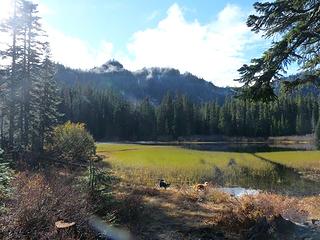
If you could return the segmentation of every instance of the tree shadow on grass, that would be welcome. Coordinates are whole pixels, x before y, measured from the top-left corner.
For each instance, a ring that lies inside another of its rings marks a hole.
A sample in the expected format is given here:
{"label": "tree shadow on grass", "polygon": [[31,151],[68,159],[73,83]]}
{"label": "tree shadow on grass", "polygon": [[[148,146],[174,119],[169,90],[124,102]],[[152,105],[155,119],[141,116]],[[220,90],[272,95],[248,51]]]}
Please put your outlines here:
{"label": "tree shadow on grass", "polygon": [[113,206],[116,213],[119,224],[127,226],[134,235],[139,239],[224,239],[222,231],[215,226],[210,224],[205,223],[212,221],[212,216],[213,212],[201,206],[201,202],[194,201],[175,196],[176,192],[168,190],[162,190],[155,188],[148,188],[138,187],[130,190],[124,189],[125,194],[121,193],[116,199],[117,199]]}
{"label": "tree shadow on grass", "polygon": [[270,163],[273,167],[271,171],[266,175],[271,175],[267,178],[265,178],[265,190],[273,191],[291,196],[299,196],[316,195],[320,193],[320,182],[310,180],[303,177],[303,175],[296,171],[296,169],[289,167],[279,163],[277,163],[269,159],[265,158],[253,153],[252,155],[257,158],[263,161]]}

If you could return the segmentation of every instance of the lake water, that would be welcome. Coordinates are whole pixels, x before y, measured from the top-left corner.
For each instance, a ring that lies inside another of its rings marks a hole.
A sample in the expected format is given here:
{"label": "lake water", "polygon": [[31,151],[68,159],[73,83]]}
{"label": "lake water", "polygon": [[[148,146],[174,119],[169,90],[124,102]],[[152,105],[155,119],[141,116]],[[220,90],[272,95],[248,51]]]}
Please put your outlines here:
{"label": "lake water", "polygon": [[246,195],[255,195],[259,193],[260,192],[259,190],[243,188],[241,187],[223,187],[218,189],[221,191],[230,194],[231,196],[240,197]]}
{"label": "lake water", "polygon": [[185,148],[197,150],[210,151],[240,152],[250,153],[263,152],[267,152],[290,151],[298,151],[317,150],[317,148],[314,144],[308,143],[285,143],[249,142],[168,142],[141,141],[136,143],[144,145],[164,145],[179,146]]}
{"label": "lake water", "polygon": [[264,143],[239,143],[219,142],[213,143],[178,143],[177,145],[187,148],[196,150],[215,151],[239,152],[253,153],[260,152],[268,152],[289,151],[299,151],[312,150],[316,150],[316,148],[313,144],[305,143],[286,144]]}

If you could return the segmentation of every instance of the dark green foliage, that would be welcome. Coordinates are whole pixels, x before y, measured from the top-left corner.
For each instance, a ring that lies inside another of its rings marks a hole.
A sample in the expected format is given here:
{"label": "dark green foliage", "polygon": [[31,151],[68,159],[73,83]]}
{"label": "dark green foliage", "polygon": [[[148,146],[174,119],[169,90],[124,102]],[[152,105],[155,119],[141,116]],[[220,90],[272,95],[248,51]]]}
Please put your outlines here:
{"label": "dark green foliage", "polygon": [[61,111],[65,113],[66,120],[70,119],[75,122],[84,122],[96,140],[133,140],[176,139],[181,136],[200,135],[220,135],[237,136],[260,137],[298,134],[302,135],[314,132],[315,126],[319,116],[319,110],[318,97],[312,94],[303,96],[298,93],[292,96],[280,95],[278,101],[272,103],[254,102],[253,101],[228,98],[222,106],[214,101],[201,104],[194,104],[184,96],[167,93],[159,105],[152,105],[147,98],[139,103],[131,103],[111,91],[102,91],[79,87],[71,89],[67,88],[63,90],[62,95],[63,102]]}
{"label": "dark green foliage", "polygon": [[4,150],[0,149],[0,212],[3,210],[4,206],[4,200],[6,200],[7,199],[11,189],[10,188],[10,181],[12,180],[13,174],[12,170],[10,169],[9,165],[3,158],[3,151]]}
{"label": "dark green foliage", "polygon": [[60,115],[58,111],[58,106],[60,102],[59,95],[56,82],[54,77],[55,71],[54,65],[50,58],[50,51],[49,46],[45,45],[44,48],[44,58],[40,65],[41,71],[37,81],[33,84],[33,88],[31,92],[31,115],[32,123],[31,127],[32,143],[32,151],[42,151],[44,146],[46,142],[50,142],[51,138],[51,133],[54,127],[58,122]]}
{"label": "dark green foliage", "polygon": [[315,136],[318,146],[320,146],[320,117],[316,126],[315,132]]}
{"label": "dark green foliage", "polygon": [[154,107],[151,104],[148,98],[146,98],[146,99],[142,101],[140,105],[137,108],[136,114],[137,116],[138,129],[140,129],[140,133],[139,134],[142,139],[151,139],[155,137],[157,132],[156,125],[156,115]]}
{"label": "dark green foliage", "polygon": [[1,25],[0,31],[7,35],[12,40],[7,49],[0,49],[2,57],[8,60],[0,68],[1,73],[0,116],[1,146],[12,150],[42,152],[45,141],[49,141],[51,128],[57,121],[59,115],[57,109],[59,101],[58,97],[58,93],[54,76],[55,71],[54,66],[50,59],[50,52],[48,43],[45,40],[45,32],[41,29],[40,18],[38,15],[37,4],[24,0],[14,0],[14,12],[13,16]]}
{"label": "dark green foliage", "polygon": [[281,78],[281,74],[285,73],[289,64],[296,63],[300,66],[304,73],[293,81],[284,81],[285,90],[291,90],[302,84],[308,83],[312,83],[319,86],[320,82],[320,71],[319,67],[320,63],[319,51],[320,37],[320,31],[319,27],[320,21],[320,2],[312,0],[276,0],[272,2],[255,3],[254,7],[256,11],[256,15],[250,15],[246,23],[255,33],[262,32],[266,38],[280,39],[273,41],[271,46],[259,59],[252,59],[250,65],[245,64],[239,70],[241,76],[238,81],[244,84],[242,88],[241,96],[255,100],[260,100],[267,101],[276,99],[272,85],[272,81]]}

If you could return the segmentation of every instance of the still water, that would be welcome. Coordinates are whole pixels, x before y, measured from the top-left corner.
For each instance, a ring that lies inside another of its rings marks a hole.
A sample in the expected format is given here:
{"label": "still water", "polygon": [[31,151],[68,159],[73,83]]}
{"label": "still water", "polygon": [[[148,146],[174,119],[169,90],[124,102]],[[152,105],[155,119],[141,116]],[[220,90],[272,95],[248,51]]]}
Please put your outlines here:
{"label": "still water", "polygon": [[197,150],[212,151],[216,151],[239,152],[251,153],[264,152],[268,152],[291,151],[297,151],[316,150],[316,146],[312,144],[306,143],[298,143],[294,144],[266,143],[263,142],[259,143],[244,143],[238,142],[240,143],[218,142],[213,143],[178,143],[177,145],[187,148]]}

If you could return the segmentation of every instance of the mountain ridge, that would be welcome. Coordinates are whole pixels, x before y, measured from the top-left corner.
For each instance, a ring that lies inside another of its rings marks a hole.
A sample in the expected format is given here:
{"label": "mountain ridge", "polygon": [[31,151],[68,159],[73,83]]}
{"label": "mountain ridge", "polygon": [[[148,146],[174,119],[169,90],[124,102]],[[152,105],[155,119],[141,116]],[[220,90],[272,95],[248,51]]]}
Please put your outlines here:
{"label": "mountain ridge", "polygon": [[66,86],[73,86],[77,85],[90,87],[100,89],[112,89],[118,92],[123,96],[131,101],[139,101],[148,98],[155,104],[159,104],[164,95],[168,92],[185,95],[189,97],[193,101],[198,103],[203,102],[214,101],[223,102],[226,97],[233,94],[232,88],[226,87],[219,87],[210,82],[196,76],[188,72],[182,73],[178,70],[173,68],[161,68],[159,67],[145,68],[135,71],[130,71],[124,68],[121,63],[113,59],[108,61],[100,66],[87,71],[69,68],[59,64],[57,66],[56,78],[59,84]]}

